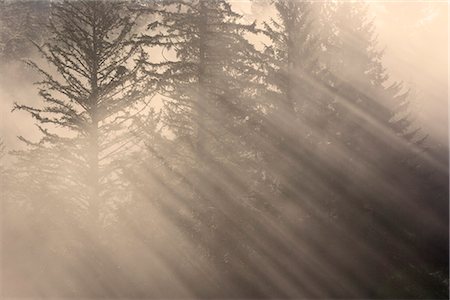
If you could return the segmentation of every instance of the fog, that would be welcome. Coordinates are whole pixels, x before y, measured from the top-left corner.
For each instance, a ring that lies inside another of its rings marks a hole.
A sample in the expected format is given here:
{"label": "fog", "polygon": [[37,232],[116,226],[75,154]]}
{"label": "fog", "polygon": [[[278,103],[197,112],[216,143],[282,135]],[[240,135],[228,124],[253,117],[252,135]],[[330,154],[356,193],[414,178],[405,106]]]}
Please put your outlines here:
{"label": "fog", "polygon": [[[412,89],[414,96],[410,99],[412,113],[419,127],[425,127],[428,134],[442,144],[446,145],[448,141],[448,133],[447,76],[448,54],[448,3],[444,1],[418,2],[419,1],[399,2],[371,1],[368,4],[370,8],[370,16],[373,17],[376,25],[379,48],[384,50],[383,62],[393,80],[403,81],[407,87]],[[10,111],[14,102],[21,101],[27,103],[38,101],[33,82],[37,79],[29,69],[24,69],[23,64],[16,60],[9,60],[3,62],[0,80],[1,110],[2,114],[0,132],[6,144],[11,148],[20,147],[15,136],[34,130],[29,118],[20,119],[19,114],[11,115]],[[255,4],[250,1],[230,1],[236,11],[243,14],[246,20],[252,20],[256,17],[263,19],[269,18],[273,12],[259,1]]]}
{"label": "fog", "polygon": [[266,0],[230,1],[225,0],[97,1],[0,1],[0,157],[2,217],[1,260],[1,294],[5,299],[30,298],[208,299],[213,298],[241,299],[272,298],[300,299],[321,298],[448,299],[448,110],[447,103],[448,15],[446,2],[374,2]]}

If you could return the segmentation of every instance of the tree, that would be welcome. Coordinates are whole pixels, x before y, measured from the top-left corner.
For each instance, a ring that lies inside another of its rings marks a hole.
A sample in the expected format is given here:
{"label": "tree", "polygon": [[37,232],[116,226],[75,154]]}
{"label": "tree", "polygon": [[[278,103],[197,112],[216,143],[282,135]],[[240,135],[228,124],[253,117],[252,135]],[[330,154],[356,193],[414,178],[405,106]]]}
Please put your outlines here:
{"label": "tree", "polygon": [[[128,11],[126,2],[92,1],[52,3],[51,19],[48,29],[50,36],[45,44],[35,45],[49,66],[41,66],[30,60],[27,65],[39,72],[43,79],[37,83],[42,102],[35,106],[15,104],[14,109],[28,112],[34,119],[42,137],[36,142],[20,137],[28,147],[24,150],[16,151],[16,175],[17,195],[32,205],[39,216],[38,228],[46,228],[51,249],[59,248],[51,265],[58,270],[58,263],[64,263],[82,269],[92,267],[101,274],[116,274],[116,264],[110,264],[102,252],[107,239],[105,225],[110,224],[114,213],[114,206],[121,202],[126,202],[129,195],[120,177],[126,156],[139,144],[139,129],[135,121],[141,118],[141,113],[148,107],[152,91],[152,84],[142,68],[146,55],[141,46],[134,42],[136,36],[134,28],[138,14]],[[99,292],[102,282],[93,280],[87,283],[68,274],[67,282],[54,285],[64,287],[66,293],[75,290],[82,293]],[[76,262],[83,259],[94,262],[91,267]]]}
{"label": "tree", "polygon": [[[15,160],[7,171],[0,165],[1,177],[6,176],[6,201],[1,202],[8,214],[1,229],[9,236],[2,241],[7,279],[24,282],[16,292],[10,283],[6,296],[28,296],[38,290],[41,296],[104,297],[245,298],[431,298],[448,297],[448,175],[446,154],[424,149],[425,141],[407,114],[409,96],[400,83],[390,84],[374,35],[375,31],[365,4],[282,0],[270,1],[275,14],[259,29],[256,22],[247,25],[228,0],[183,0],[114,2],[88,1],[53,2],[47,42],[36,46],[48,66],[29,61],[28,65],[43,77],[37,84],[42,101],[35,105],[15,104],[14,109],[32,114],[42,138],[35,142],[20,136],[27,149],[13,152]],[[259,51],[256,35],[265,43]],[[0,47],[6,48],[2,34]]]}
{"label": "tree", "polygon": [[[114,163],[132,144],[134,136],[128,128],[136,111],[146,105],[145,97],[149,95],[150,87],[141,71],[145,55],[141,48],[133,42],[133,27],[136,16],[124,14],[124,3],[82,2],[74,3],[66,2],[54,5],[49,31],[52,35],[48,42],[37,48],[53,69],[47,70],[29,60],[28,64],[42,74],[43,79],[39,84],[39,93],[43,100],[43,107],[32,107],[16,103],[14,109],[28,111],[36,121],[43,138],[37,144],[20,138],[38,152],[52,153],[57,162],[46,164],[51,174],[67,171],[63,178],[70,181],[69,186],[77,186],[80,193],[74,200],[87,202],[93,215],[98,216],[104,204],[101,199],[106,196],[105,183],[114,185],[116,170]],[[61,170],[64,165],[67,170]]]}
{"label": "tree", "polygon": [[[245,39],[244,35],[255,31],[254,25],[246,25],[238,23],[240,16],[232,11],[230,5],[225,1],[197,1],[193,3],[182,1],[166,1],[156,12],[160,15],[160,19],[150,24],[149,28],[159,33],[152,36],[148,35],[143,38],[143,42],[164,48],[174,58],[163,64],[166,67],[161,84],[162,94],[166,98],[164,122],[175,136],[181,139],[187,138],[198,153],[215,151],[209,149],[207,143],[215,139],[207,139],[206,129],[212,125],[215,129],[220,126],[210,123],[214,120],[222,122],[221,126],[228,126],[237,122],[229,122],[225,125],[224,121],[232,117],[227,114],[238,114],[237,110],[245,102],[241,99],[250,86],[238,93],[238,89],[246,86],[238,81],[243,79],[248,83],[256,71],[246,64],[256,55],[253,46]],[[244,112],[240,112],[240,119],[245,118]],[[213,107],[220,105],[217,109]]]}
{"label": "tree", "polygon": [[[272,211],[271,218],[277,220],[283,232],[288,232],[294,241],[284,250],[283,255],[289,263],[285,263],[279,272],[283,274],[292,288],[291,297],[333,297],[337,295],[356,295],[355,287],[349,284],[354,278],[345,269],[350,266],[336,263],[343,260],[338,251],[334,251],[336,244],[332,233],[338,236],[339,230],[333,232],[332,228],[336,226],[336,204],[339,198],[344,196],[339,189],[340,174],[335,155],[339,156],[334,139],[338,130],[332,125],[336,115],[334,96],[329,90],[327,80],[330,71],[322,59],[321,54],[326,36],[322,34],[319,19],[322,3],[290,1],[273,1],[276,17],[265,25],[265,32],[271,41],[265,48],[267,75],[265,79],[267,86],[266,98],[267,112],[264,129],[264,138],[268,141],[263,149],[265,167],[274,191],[268,201]],[[290,278],[288,270],[293,274],[302,270],[305,274]],[[305,281],[314,280],[320,288],[314,288]],[[334,280],[338,277],[343,279],[338,283]],[[267,185],[267,181],[263,182],[260,186]]]}
{"label": "tree", "polygon": [[[425,260],[417,250],[417,244],[421,244],[419,227],[436,228],[436,219],[428,208],[426,214],[424,205],[430,208],[432,203],[424,204],[422,196],[418,196],[416,189],[430,184],[419,174],[418,167],[427,161],[424,146],[425,137],[414,127],[408,112],[408,92],[404,91],[401,83],[392,83],[382,63],[383,52],[378,50],[373,21],[368,19],[368,4],[330,3],[324,6],[322,26],[327,38],[324,42],[325,54],[322,58],[329,71],[329,80],[327,84],[335,97],[334,106],[336,113],[331,123],[339,134],[333,142],[344,154],[341,160],[346,162],[340,168],[340,188],[345,196],[337,203],[341,226],[357,240],[361,241],[368,250],[359,249],[361,267],[375,275],[365,279],[366,294],[375,295],[393,292],[381,291],[385,285],[373,284],[388,279],[396,285],[405,287],[396,291],[396,297],[423,297],[435,288],[425,288],[431,278],[425,279]],[[432,223],[419,225],[419,218],[435,219]],[[384,273],[397,274],[391,277],[385,277]],[[388,271],[377,273],[382,267]],[[411,182],[416,182],[416,188],[411,186]],[[436,193],[436,198],[431,201],[440,201]]]}
{"label": "tree", "polygon": [[[280,195],[295,198],[299,196],[300,190],[295,191],[299,184],[294,182],[300,178],[292,173],[299,171],[295,164],[306,159],[307,152],[318,146],[325,137],[317,137],[318,133],[324,125],[319,122],[326,122],[329,109],[328,100],[321,89],[321,83],[322,69],[318,61],[318,55],[320,40],[314,20],[316,8],[312,3],[291,1],[273,1],[276,15],[269,23],[264,24],[264,32],[271,42],[264,49],[266,61],[266,76],[264,81],[266,85],[266,91],[263,95],[266,113],[264,130],[270,146],[265,158],[268,164],[268,173],[272,172],[274,182],[278,182],[278,188],[282,194],[291,193],[291,196]],[[319,134],[326,134],[322,130]]]}
{"label": "tree", "polygon": [[[439,227],[440,221],[427,225],[417,222],[424,210],[423,199],[410,189],[412,180],[425,187],[429,184],[417,172],[417,166],[424,162],[421,153],[424,139],[413,126],[407,113],[408,93],[403,92],[400,83],[388,84],[388,75],[382,64],[382,52],[377,50],[373,24],[367,20],[367,8],[364,4],[316,3],[289,1],[273,1],[277,17],[264,27],[271,43],[265,49],[267,65],[266,122],[264,137],[269,141],[264,149],[265,174],[270,174],[270,184],[275,187],[269,202],[271,215],[282,219],[283,232],[292,232],[301,246],[302,258],[288,250],[282,255],[289,258],[289,267],[307,272],[321,286],[320,290],[308,289],[308,285],[299,293],[313,297],[365,297],[393,292],[380,291],[386,286],[383,280],[392,280],[386,273],[402,274],[396,284],[407,286],[399,295],[423,295],[432,281],[439,286],[438,280],[424,277],[426,268],[406,271],[408,261],[418,268],[424,260],[415,249],[419,242],[418,235],[421,231]],[[306,262],[318,261],[319,265],[310,270]],[[290,281],[300,288],[304,282],[298,278]],[[430,213],[430,202],[426,218],[430,221],[436,213]],[[429,283],[418,284],[420,278]],[[355,257],[354,261],[348,261],[349,255]],[[333,278],[340,278],[338,285]],[[415,238],[407,237],[406,231]],[[441,197],[436,194],[435,202]],[[278,204],[271,204],[275,198]]]}
{"label": "tree", "polygon": [[[201,1],[165,1],[152,11],[159,17],[147,27],[154,33],[142,37],[142,42],[162,50],[166,59],[159,67],[162,73],[160,81],[160,92],[164,99],[162,122],[172,136],[173,152],[155,155],[163,160],[168,172],[174,176],[166,190],[163,203],[174,203],[172,207],[166,207],[165,213],[172,218],[173,222],[179,224],[200,248],[199,252],[204,253],[224,279],[216,291],[225,294],[243,288],[244,283],[239,283],[237,272],[227,264],[238,265],[239,247],[233,240],[241,234],[233,223],[242,218],[243,198],[248,194],[251,154],[249,144],[258,108],[254,104],[258,73],[254,64],[260,59],[253,46],[245,39],[246,35],[255,33],[254,24],[242,24],[240,16],[234,12],[227,1]],[[235,288],[226,288],[229,283]],[[179,209],[185,213],[178,214]]]}

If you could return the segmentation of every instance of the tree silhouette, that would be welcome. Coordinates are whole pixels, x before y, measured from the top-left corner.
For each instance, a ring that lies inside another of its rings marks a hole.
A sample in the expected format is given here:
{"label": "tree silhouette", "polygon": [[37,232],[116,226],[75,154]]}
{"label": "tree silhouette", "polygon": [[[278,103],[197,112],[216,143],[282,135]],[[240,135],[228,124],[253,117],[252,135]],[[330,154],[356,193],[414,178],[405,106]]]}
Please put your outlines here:
{"label": "tree silhouette", "polygon": [[[42,162],[44,156],[47,160],[39,169],[60,178],[62,186],[77,193],[72,200],[84,203],[95,218],[99,217],[105,199],[111,197],[111,185],[117,178],[117,167],[114,163],[128,149],[133,145],[135,137],[131,122],[135,114],[145,106],[151,86],[140,71],[146,55],[133,41],[132,28],[136,17],[126,13],[124,3],[90,2],[81,2],[54,4],[50,26],[51,38],[42,46],[36,45],[42,55],[52,68],[44,68],[31,61],[27,63],[43,75],[43,80],[39,82],[39,93],[43,100],[43,105],[38,107],[16,104],[14,110],[24,110],[30,113],[43,136],[39,142],[33,143],[22,137],[20,139],[27,143],[34,152],[31,156]],[[30,156],[28,151],[16,153],[21,157]],[[54,188],[58,189],[60,185],[55,181]]]}

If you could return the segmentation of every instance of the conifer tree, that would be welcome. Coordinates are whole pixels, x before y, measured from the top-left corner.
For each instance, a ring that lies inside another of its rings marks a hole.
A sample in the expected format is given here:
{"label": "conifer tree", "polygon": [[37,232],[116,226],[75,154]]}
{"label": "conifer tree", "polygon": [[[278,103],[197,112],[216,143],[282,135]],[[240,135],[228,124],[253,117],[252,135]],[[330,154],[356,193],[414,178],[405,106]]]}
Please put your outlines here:
{"label": "conifer tree", "polygon": [[[229,3],[225,1],[196,1],[192,3],[185,1],[165,1],[156,12],[160,15],[160,19],[150,24],[149,29],[162,33],[144,37],[142,41],[165,48],[169,60],[165,65],[161,86],[162,94],[165,98],[165,116],[163,120],[174,135],[181,139],[188,139],[195,151],[208,153],[215,151],[207,149],[214,139],[205,138],[208,134],[206,129],[213,125],[215,131],[218,126],[213,121],[222,122],[221,126],[230,126],[245,119],[245,111],[236,111],[249,108],[244,107],[243,94],[252,87],[241,83],[243,79],[248,84],[255,75],[253,70],[249,63],[255,55],[253,47],[243,36],[247,33],[255,31],[254,24],[246,25],[239,23],[240,16],[232,11]],[[224,122],[234,117],[239,118],[234,122]],[[245,104],[250,107],[250,102]]]}
{"label": "conifer tree", "polygon": [[[333,241],[328,239],[335,217],[334,203],[338,200],[339,191],[335,189],[340,178],[337,174],[337,165],[332,155],[335,149],[332,141],[336,131],[331,121],[335,118],[334,99],[328,90],[326,79],[329,75],[320,55],[322,50],[323,40],[318,19],[322,3],[291,1],[273,1],[276,17],[266,24],[264,30],[270,41],[265,50],[267,65],[267,73],[266,77],[267,91],[264,96],[268,105],[264,129],[265,134],[264,138],[269,141],[263,151],[265,168],[275,192],[271,195],[269,203],[275,215],[285,232],[290,232],[295,238],[295,245],[301,245],[301,250],[293,246],[282,255],[288,257],[290,270],[303,270],[307,275],[288,280],[295,288],[292,296],[306,295],[308,297],[333,297],[337,291],[350,293],[345,284],[338,286],[332,281],[333,276],[341,276],[343,282],[349,281],[343,274],[340,266],[333,266],[335,257],[328,251],[321,249],[325,240],[332,247]],[[308,276],[315,278],[321,287],[317,290],[306,288],[301,278]],[[311,268],[310,260],[320,262]],[[266,180],[261,186],[268,185]],[[299,256],[298,251],[302,251],[303,255]]]}
{"label": "conifer tree", "polygon": [[[205,253],[221,273],[235,272],[230,265],[238,265],[240,244],[231,241],[241,235],[233,222],[239,223],[243,209],[243,198],[248,192],[251,155],[254,151],[248,149],[258,113],[254,96],[259,74],[255,67],[258,62],[258,54],[244,36],[257,32],[254,24],[247,25],[241,22],[241,16],[233,12],[228,1],[219,0],[209,1],[198,1],[165,1],[153,11],[160,17],[148,26],[156,33],[142,37],[142,42],[162,48],[166,61],[158,65],[162,71],[160,82],[160,92],[164,99],[162,122],[173,136],[174,151],[166,156],[168,167],[175,178],[171,182],[179,184],[169,189],[173,191],[182,191],[178,197],[165,195],[176,199],[173,201],[185,209],[185,214],[172,216],[202,249],[199,253]],[[222,292],[234,290],[225,286],[234,280],[235,290],[239,290],[239,280],[231,275],[220,284]],[[179,210],[169,206],[169,210]]]}
{"label": "conifer tree", "polygon": [[[291,1],[273,1],[277,19],[266,25],[265,31],[272,43],[265,49],[268,63],[266,80],[269,92],[265,96],[270,104],[266,137],[277,145],[267,152],[264,161],[278,192],[277,198],[287,204],[289,211],[308,217],[309,222],[294,222],[290,229],[305,236],[315,235],[321,238],[309,239],[302,248],[313,250],[303,258],[320,260],[325,271],[341,278],[341,286],[336,286],[326,278],[320,278],[322,297],[375,295],[382,285],[377,285],[385,273],[375,271],[377,267],[393,270],[403,264],[394,258],[400,253],[404,253],[404,262],[417,260],[417,252],[406,250],[413,245],[401,230],[414,231],[412,219],[420,211],[415,193],[411,192],[408,183],[414,180],[415,166],[418,162],[416,154],[423,139],[413,127],[409,116],[405,113],[408,107],[408,93],[402,92],[402,85],[398,83],[388,85],[388,75],[381,62],[383,52],[377,51],[373,23],[367,20],[367,5],[355,3],[314,3]],[[349,255],[349,251],[357,258],[356,262],[340,266],[335,264]],[[320,251],[325,240],[334,251]],[[291,264],[301,264],[302,259],[292,255]],[[402,212],[401,204],[409,206],[408,216]],[[362,244],[347,250],[348,244],[358,242]],[[374,276],[357,276],[360,271]],[[395,188],[388,180],[396,181]],[[387,230],[397,224],[396,230]],[[280,214],[289,220],[285,212]],[[421,185],[428,185],[422,180]]]}
{"label": "conifer tree", "polygon": [[145,55],[141,48],[133,42],[133,26],[137,16],[126,13],[124,3],[112,3],[96,1],[54,3],[49,28],[52,37],[42,46],[36,45],[49,67],[42,67],[31,61],[27,63],[42,75],[43,79],[39,83],[39,95],[44,99],[41,106],[15,105],[14,109],[28,111],[36,121],[36,125],[43,136],[41,140],[35,143],[20,137],[31,149],[16,153],[25,163],[24,168],[35,166],[43,173],[53,177],[51,189],[62,198],[72,197],[71,201],[82,207],[87,207],[94,219],[98,218],[106,204],[106,200],[112,198],[111,192],[117,179],[117,165],[114,164],[133,143],[132,118],[146,103],[144,98],[148,93],[150,87],[141,71]]}
{"label": "conifer tree", "polygon": [[[293,171],[292,159],[297,160],[303,160],[308,153],[302,151],[311,151],[312,147],[316,147],[321,143],[317,138],[317,131],[322,127],[320,123],[326,122],[329,107],[320,86],[321,82],[322,70],[318,62],[318,54],[320,42],[314,18],[317,9],[312,3],[292,1],[273,1],[276,17],[266,24],[264,31],[270,40],[270,44],[264,49],[266,57],[266,73],[265,82],[267,91],[263,95],[266,107],[266,125],[267,137],[273,145],[272,158],[269,156],[265,159],[273,159],[276,164],[286,164],[277,171],[277,165],[271,165],[270,169],[280,174],[274,174],[275,177],[286,177],[275,179],[283,185],[297,186],[286,182],[291,176],[290,171]],[[279,159],[283,156],[287,159]]]}
{"label": "conifer tree", "polygon": [[[37,83],[42,102],[35,105],[15,104],[14,109],[28,112],[34,119],[41,136],[37,142],[20,137],[26,145],[25,149],[14,152],[17,161],[14,166],[15,185],[13,196],[16,203],[24,203],[34,211],[31,219],[46,238],[47,246],[38,250],[43,264],[47,264],[48,281],[53,282],[56,294],[81,296],[118,291],[124,280],[117,271],[119,262],[111,262],[104,253],[115,253],[115,243],[109,237],[106,225],[113,223],[116,206],[129,200],[129,193],[122,178],[123,162],[139,143],[139,128],[135,121],[141,118],[140,112],[147,108],[151,95],[151,83],[148,74],[143,74],[142,68],[146,55],[140,46],[134,42],[136,14],[129,11],[125,2],[95,1],[53,2],[48,32],[50,36],[44,45],[35,44],[47,65],[28,61],[28,65],[39,72],[43,79]],[[58,277],[52,277],[64,265],[70,265],[78,272],[93,275],[89,280],[78,278],[71,272]],[[104,289],[105,280],[115,284],[114,291]]]}
{"label": "conifer tree", "polygon": [[[342,115],[341,119],[345,119],[346,112],[353,108],[369,115],[360,116],[374,119],[377,123],[388,128],[399,136],[415,141],[419,140],[418,130],[413,127],[411,119],[407,113],[408,107],[408,92],[404,90],[402,83],[398,82],[391,83],[387,71],[382,64],[383,52],[378,49],[378,45],[375,35],[374,21],[369,19],[368,10],[368,4],[360,3],[329,3],[322,9],[322,30],[325,36],[324,45],[325,50],[322,58],[333,78],[329,84],[338,95],[342,98],[336,106],[338,112]],[[350,132],[356,133],[358,131],[353,128]],[[355,143],[357,139],[353,139]]]}
{"label": "conifer tree", "polygon": [[[327,85],[335,96],[334,106],[336,113],[332,123],[339,133],[333,141],[345,154],[342,160],[347,163],[340,168],[341,189],[346,191],[338,208],[341,226],[356,239],[361,241],[382,259],[377,261],[374,254],[364,250],[359,250],[361,264],[359,268],[364,268],[375,275],[365,279],[366,293],[390,293],[383,289],[385,284],[376,285],[372,283],[387,280],[395,285],[416,286],[411,290],[397,291],[396,297],[408,297],[424,293],[424,288],[431,279],[419,273],[425,274],[425,261],[413,245],[420,242],[418,227],[419,215],[423,215],[423,200],[411,186],[411,182],[416,182],[417,186],[428,186],[428,181],[423,178],[417,167],[425,163],[423,154],[425,137],[414,127],[408,112],[408,92],[404,91],[401,83],[392,83],[382,62],[383,52],[378,50],[373,21],[368,18],[368,5],[363,3],[326,3],[321,15],[327,20],[322,23],[326,38],[324,42],[325,54],[322,58],[329,71],[330,76]],[[437,221],[429,211],[427,218],[436,220],[422,227],[435,228]],[[396,273],[398,277],[384,276],[385,273]],[[369,271],[386,267],[386,272]],[[429,208],[435,204],[427,203]],[[440,201],[438,197],[431,201]]]}

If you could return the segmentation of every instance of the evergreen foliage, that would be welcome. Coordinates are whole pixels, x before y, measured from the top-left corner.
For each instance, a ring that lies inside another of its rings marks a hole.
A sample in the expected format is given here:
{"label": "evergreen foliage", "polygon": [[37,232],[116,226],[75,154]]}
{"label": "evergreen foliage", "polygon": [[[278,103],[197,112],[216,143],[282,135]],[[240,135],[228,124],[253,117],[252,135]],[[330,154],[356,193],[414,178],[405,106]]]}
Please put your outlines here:
{"label": "evergreen foliage", "polygon": [[[375,37],[376,30],[365,3],[274,0],[267,4],[274,12],[267,22],[246,22],[227,0],[167,0],[154,2],[67,1],[51,2],[51,15],[44,44],[34,43],[47,65],[30,60],[26,63],[42,76],[37,84],[41,103],[31,105],[15,104],[13,110],[28,112],[35,121],[42,138],[35,142],[21,136],[25,149],[12,151],[11,167],[1,165],[3,225],[2,247],[10,261],[4,264],[5,273],[14,281],[23,278],[22,292],[9,283],[5,295],[34,296],[38,289],[42,296],[162,298],[448,298],[448,152],[433,148],[409,115],[410,95],[401,82],[391,82]],[[0,48],[6,54],[14,44],[4,42],[10,31],[2,30]],[[1,18],[11,25],[22,18]],[[18,28],[25,37],[35,34]],[[28,235],[32,237],[13,239],[12,235]],[[0,160],[5,149],[0,142]]]}

